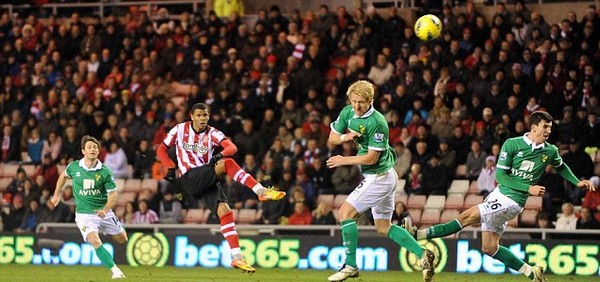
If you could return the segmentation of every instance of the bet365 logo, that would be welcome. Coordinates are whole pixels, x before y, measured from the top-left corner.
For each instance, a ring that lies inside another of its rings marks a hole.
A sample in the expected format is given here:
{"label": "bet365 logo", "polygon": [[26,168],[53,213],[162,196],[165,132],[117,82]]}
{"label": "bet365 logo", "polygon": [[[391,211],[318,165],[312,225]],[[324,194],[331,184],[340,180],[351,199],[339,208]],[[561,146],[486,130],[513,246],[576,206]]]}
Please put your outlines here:
{"label": "bet365 logo", "polygon": [[162,233],[149,234],[138,232],[131,234],[127,247],[126,256],[129,264],[133,266],[158,266],[160,267],[165,265],[169,257],[170,247],[166,236]]}

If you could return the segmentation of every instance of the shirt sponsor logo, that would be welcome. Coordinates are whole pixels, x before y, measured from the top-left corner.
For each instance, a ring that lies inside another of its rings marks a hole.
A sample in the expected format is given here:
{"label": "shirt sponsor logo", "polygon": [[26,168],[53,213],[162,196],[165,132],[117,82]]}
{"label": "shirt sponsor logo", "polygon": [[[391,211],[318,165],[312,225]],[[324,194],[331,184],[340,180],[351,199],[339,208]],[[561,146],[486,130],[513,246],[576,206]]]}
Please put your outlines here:
{"label": "shirt sponsor logo", "polygon": [[185,150],[192,151],[196,151],[202,154],[206,153],[208,150],[208,148],[199,144],[192,144],[185,142],[183,143],[183,147]]}
{"label": "shirt sponsor logo", "polygon": [[375,133],[373,138],[375,142],[382,142],[384,139],[384,134],[382,133]]}

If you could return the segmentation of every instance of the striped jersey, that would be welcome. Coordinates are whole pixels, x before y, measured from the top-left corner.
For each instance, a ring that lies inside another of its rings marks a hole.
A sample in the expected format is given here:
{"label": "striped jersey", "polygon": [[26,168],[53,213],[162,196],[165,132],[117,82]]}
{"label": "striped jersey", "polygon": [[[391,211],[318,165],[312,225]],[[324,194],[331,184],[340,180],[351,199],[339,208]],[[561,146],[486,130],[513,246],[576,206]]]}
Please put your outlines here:
{"label": "striped jersey", "polygon": [[[546,166],[549,165],[556,167],[563,165],[562,159],[556,146],[546,142],[536,145],[528,138],[527,133],[523,136],[511,138],[505,141],[499,154],[499,158],[497,164],[498,169],[506,170],[509,176],[515,181],[529,185],[535,185],[543,173]],[[499,183],[500,192],[516,202],[523,208],[529,196],[529,192],[520,190],[513,187],[509,187],[502,183]]]}
{"label": "striped jersey", "polygon": [[204,131],[200,132],[196,132],[192,127],[192,121],[187,121],[176,125],[169,131],[163,142],[168,147],[176,146],[176,151],[178,166],[181,175],[185,174],[186,172],[195,167],[199,167],[209,162],[213,155],[215,147],[219,147],[222,140],[227,137],[219,130],[207,125]]}

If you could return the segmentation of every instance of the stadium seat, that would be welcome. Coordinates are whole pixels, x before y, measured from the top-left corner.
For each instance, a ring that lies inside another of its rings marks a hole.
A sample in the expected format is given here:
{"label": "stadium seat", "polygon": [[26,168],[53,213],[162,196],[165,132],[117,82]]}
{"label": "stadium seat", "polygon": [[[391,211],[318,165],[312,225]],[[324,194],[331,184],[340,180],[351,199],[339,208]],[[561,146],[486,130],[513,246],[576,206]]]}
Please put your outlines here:
{"label": "stadium seat", "polygon": [[469,185],[469,181],[467,180],[455,180],[457,179],[453,180],[448,191],[448,194],[462,194],[463,196],[468,193]]}
{"label": "stadium seat", "polygon": [[427,199],[425,195],[410,195],[408,199],[407,208],[410,209],[423,209]]}
{"label": "stadium seat", "polygon": [[466,196],[463,206],[463,210],[469,209],[471,207],[480,204],[483,200],[483,196],[471,194]]}
{"label": "stadium seat", "polygon": [[427,199],[426,203],[424,207],[426,209],[431,209],[442,210],[444,207],[446,199],[446,197],[441,195],[432,195],[427,198]]}
{"label": "stadium seat", "polygon": [[[200,209],[189,209],[184,219],[183,218],[183,222],[187,224],[200,223],[204,217],[205,211]],[[205,219],[204,222],[206,221]]]}
{"label": "stadium seat", "polygon": [[139,179],[128,179],[124,181],[126,182],[125,183],[123,191],[126,192],[140,192],[141,190],[141,180]]}
{"label": "stadium seat", "polygon": [[0,192],[2,192],[6,191],[6,190],[12,181],[14,179],[7,177],[3,177],[1,178],[0,179]]}
{"label": "stadium seat", "polygon": [[421,216],[420,223],[422,225],[433,225],[439,223],[440,219],[440,210],[438,209],[425,209],[422,214]]}
{"label": "stadium seat", "polygon": [[528,198],[525,204],[524,209],[530,209],[534,210],[541,211],[542,207],[542,203],[543,201],[542,197],[528,197]]}
{"label": "stadium seat", "polygon": [[150,178],[145,178],[147,179],[143,179],[141,183],[141,190],[148,189],[152,191],[153,193],[157,193],[158,189],[158,180]]}
{"label": "stadium seat", "polygon": [[447,199],[446,200],[444,208],[447,209],[459,209],[463,207],[464,201],[464,196],[461,194],[449,194]]}
{"label": "stadium seat", "polygon": [[534,209],[525,209],[522,213],[521,215],[520,222],[519,226],[528,227],[533,227],[535,226],[537,222],[537,218],[539,211]]}
{"label": "stadium seat", "polygon": [[[17,170],[18,172],[19,165],[15,164],[4,164],[3,166],[2,173],[1,177],[15,177],[17,174]],[[30,176],[29,174],[28,176]]]}
{"label": "stadium seat", "polygon": [[123,179],[115,179],[115,183],[116,185],[117,191],[122,192],[123,192],[123,191],[125,187],[125,180]]}
{"label": "stadium seat", "polygon": [[421,209],[409,209],[408,211],[412,219],[413,223],[414,224],[418,226],[419,224],[420,226],[420,222],[422,211]]}
{"label": "stadium seat", "polygon": [[31,159],[28,152],[26,150],[25,152],[21,152],[21,159],[23,163],[30,163],[31,161]]}
{"label": "stadium seat", "polygon": [[480,194],[480,192],[477,181],[472,181],[469,186],[468,192],[466,193],[471,194]]}
{"label": "stadium seat", "polygon": [[450,221],[455,219],[459,217],[460,211],[457,209],[445,209],[442,213],[440,217],[440,222],[442,223]]}
{"label": "stadium seat", "polygon": [[395,202],[399,202],[397,201],[403,202],[406,206],[408,199],[408,195],[404,194],[399,194],[401,193],[396,192],[395,197]]}
{"label": "stadium seat", "polygon": [[117,200],[117,206],[126,206],[126,204],[130,202],[132,203],[134,202],[137,195],[135,192],[123,192],[125,193],[120,193]]}
{"label": "stadium seat", "polygon": [[397,194],[398,192],[405,193],[405,191],[406,179],[399,179],[397,182],[396,189]]}
{"label": "stadium seat", "polygon": [[334,199],[333,206],[334,209],[340,208],[345,201],[348,195],[336,195]]}
{"label": "stadium seat", "polygon": [[236,217],[236,222],[240,224],[253,224],[256,218],[256,210],[254,209],[240,209],[239,214],[238,212],[238,217]]}
{"label": "stadium seat", "polygon": [[23,165],[22,167],[27,175],[27,176],[31,177],[36,171],[36,166],[34,165]]}
{"label": "stadium seat", "polygon": [[466,165],[458,165],[455,172],[455,177],[458,178],[465,178],[466,176]]}
{"label": "stadium seat", "polygon": [[325,202],[330,204],[330,206],[333,206],[334,202],[334,197],[336,196],[329,194],[322,194],[318,196],[317,201],[317,205],[321,203],[321,202]]}

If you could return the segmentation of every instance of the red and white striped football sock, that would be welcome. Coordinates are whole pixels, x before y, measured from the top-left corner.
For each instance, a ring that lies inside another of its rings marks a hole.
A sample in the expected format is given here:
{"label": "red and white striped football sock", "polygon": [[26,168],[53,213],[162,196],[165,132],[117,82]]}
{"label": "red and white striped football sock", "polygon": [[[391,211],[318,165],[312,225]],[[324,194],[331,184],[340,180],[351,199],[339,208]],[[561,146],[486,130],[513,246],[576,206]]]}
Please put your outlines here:
{"label": "red and white striped football sock", "polygon": [[242,184],[251,189],[258,195],[263,195],[265,188],[261,184],[257,182],[255,178],[248,173],[241,169],[240,167],[233,159],[227,158],[225,161],[225,171],[233,180]]}
{"label": "red and white striped football sock", "polygon": [[236,229],[232,210],[224,215],[220,219],[221,231],[229,246],[231,250],[232,255],[234,259],[242,259],[239,243],[239,236]]}

